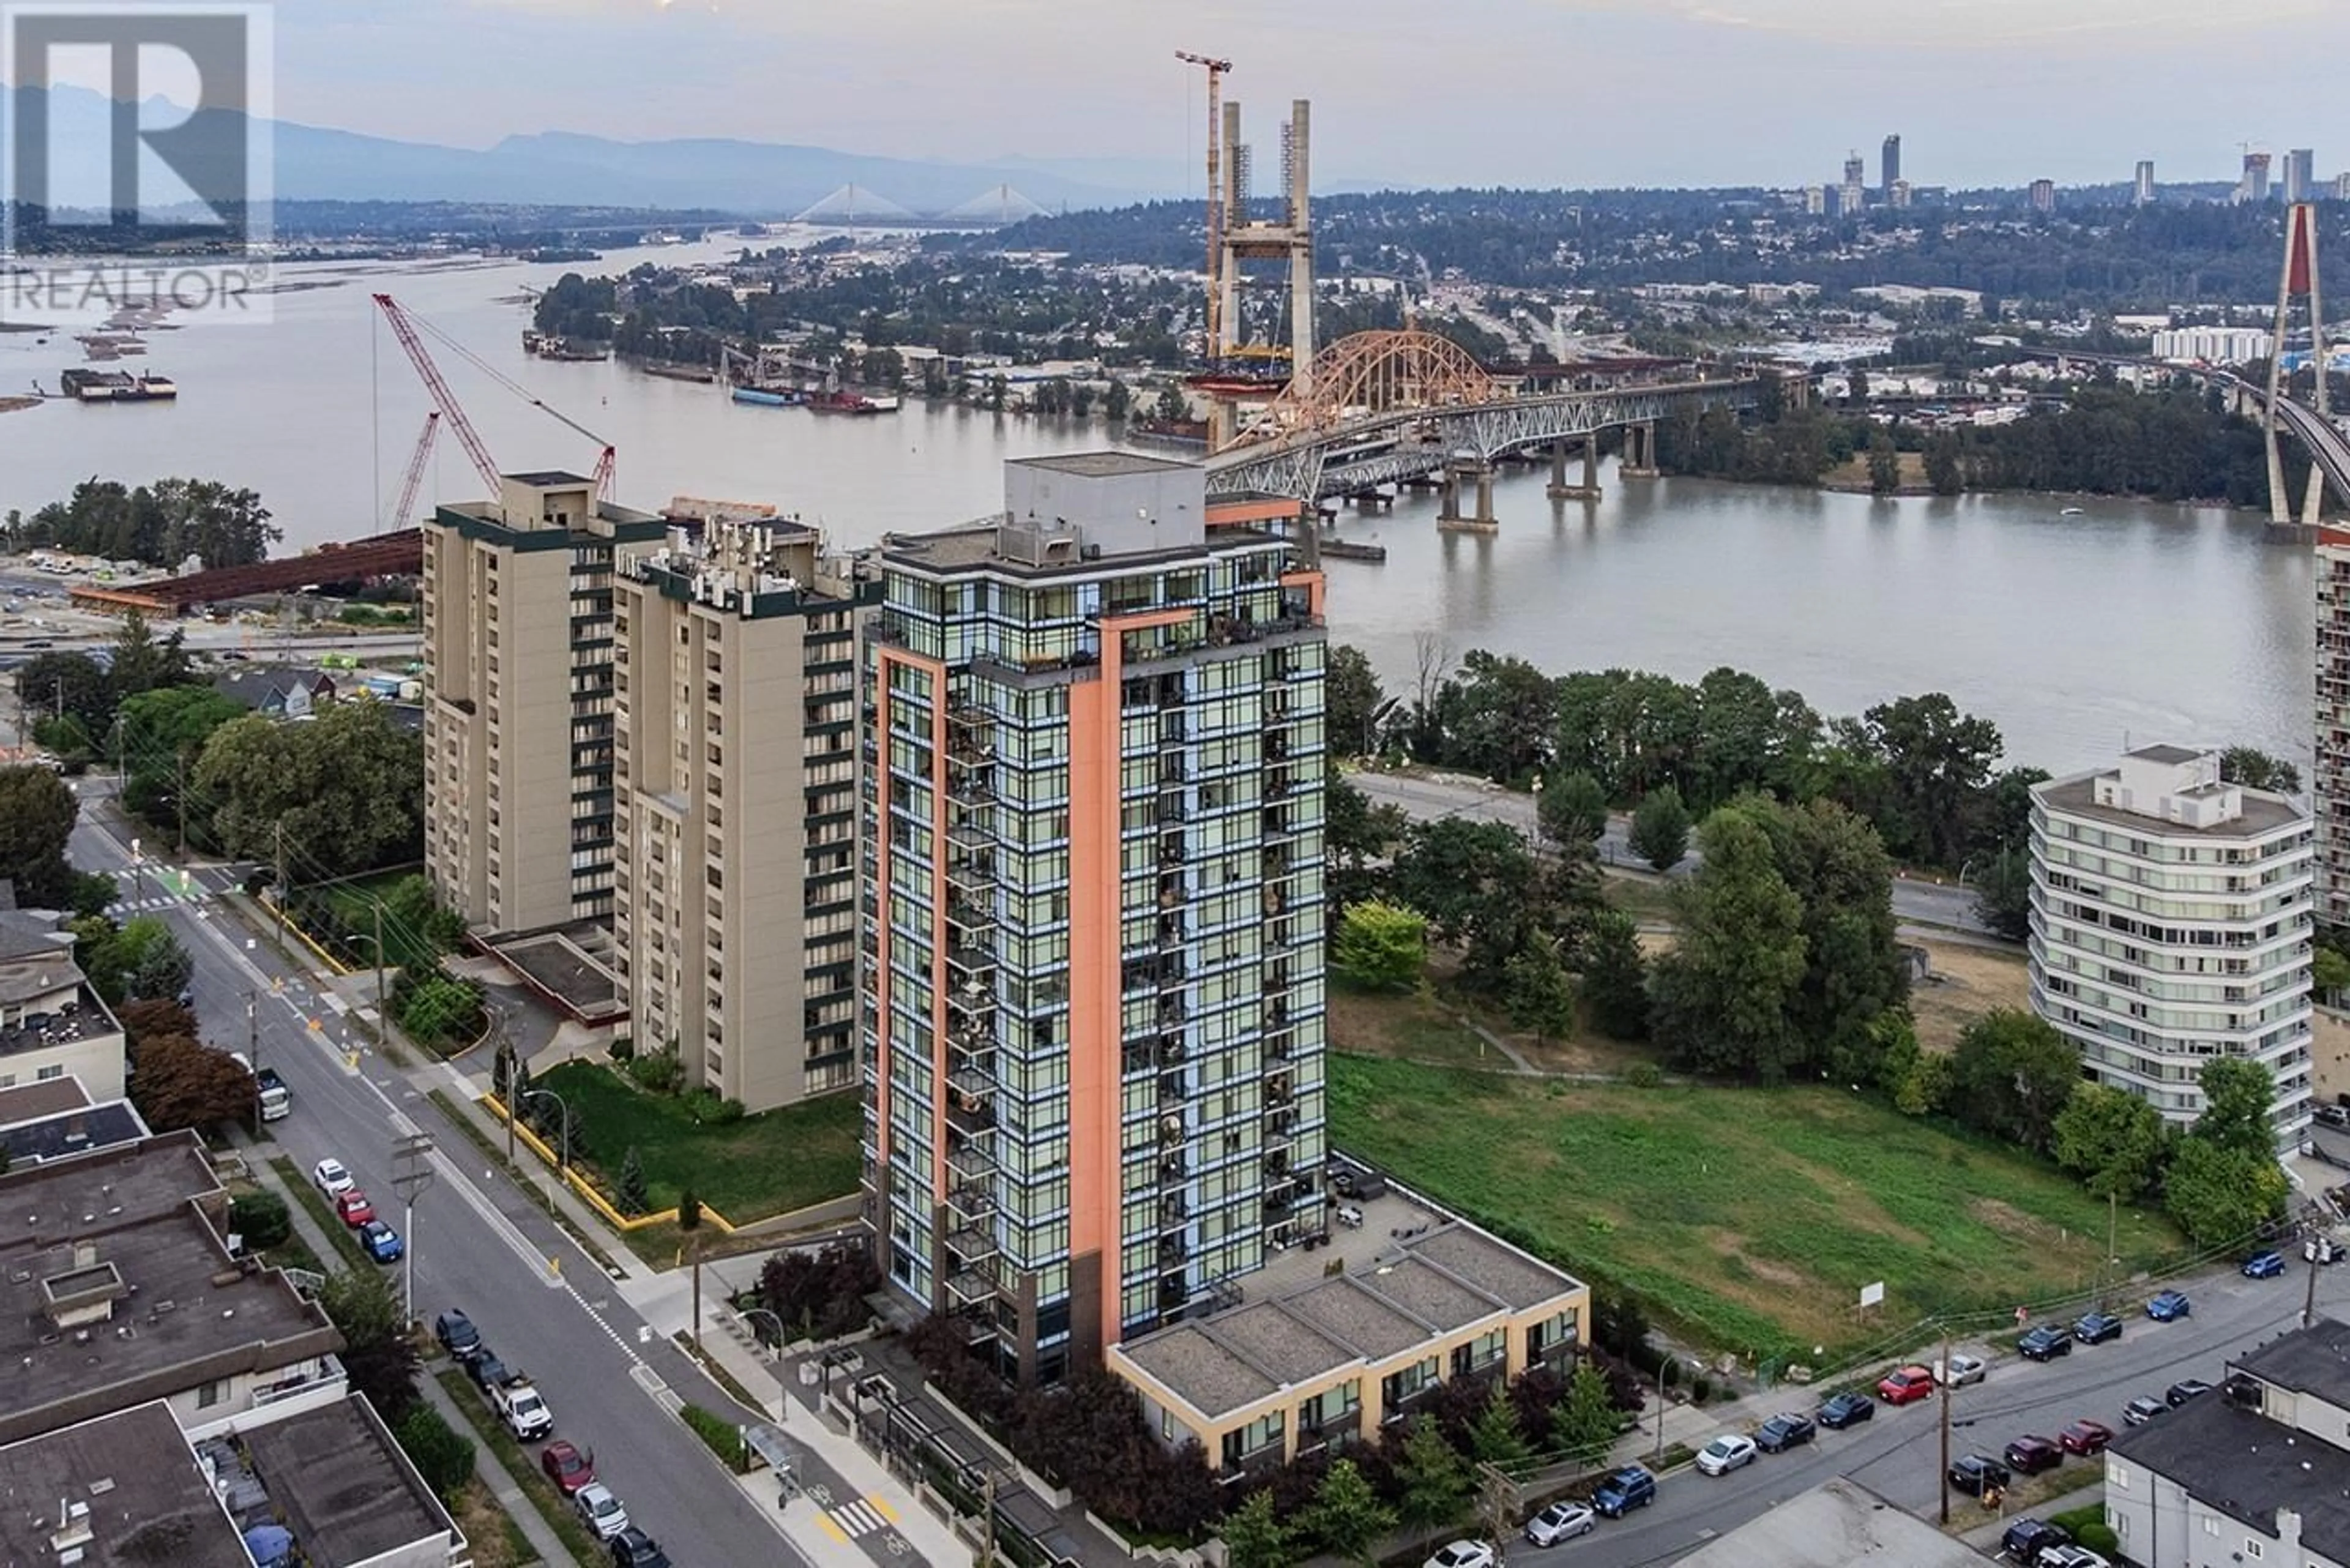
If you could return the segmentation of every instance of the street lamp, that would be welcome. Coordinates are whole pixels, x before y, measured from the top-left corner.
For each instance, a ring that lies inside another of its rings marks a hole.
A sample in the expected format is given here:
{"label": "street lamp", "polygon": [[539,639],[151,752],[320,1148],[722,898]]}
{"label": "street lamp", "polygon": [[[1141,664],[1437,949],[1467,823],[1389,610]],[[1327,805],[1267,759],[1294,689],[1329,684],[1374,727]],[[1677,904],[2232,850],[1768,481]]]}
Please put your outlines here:
{"label": "street lamp", "polygon": [[558,1154],[557,1175],[559,1179],[567,1177],[567,1162],[571,1136],[571,1113],[567,1100],[553,1089],[533,1088],[523,1092],[510,1110],[510,1116],[520,1109],[521,1105],[532,1099],[543,1097],[554,1100],[562,1110],[562,1133]]}
{"label": "street lamp", "polygon": [[737,1307],[738,1314],[746,1318],[763,1316],[773,1322],[775,1327],[776,1340],[771,1361],[779,1361],[785,1336],[785,1328],[782,1319],[771,1310],[757,1306]]}

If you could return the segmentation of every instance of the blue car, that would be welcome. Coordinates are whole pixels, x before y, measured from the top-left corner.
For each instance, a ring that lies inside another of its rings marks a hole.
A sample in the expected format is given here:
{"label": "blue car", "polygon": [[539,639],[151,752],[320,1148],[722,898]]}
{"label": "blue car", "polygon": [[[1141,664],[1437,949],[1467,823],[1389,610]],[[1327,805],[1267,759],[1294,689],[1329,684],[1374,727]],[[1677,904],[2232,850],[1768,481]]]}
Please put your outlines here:
{"label": "blue car", "polygon": [[2241,1272],[2245,1278],[2264,1279],[2278,1277],[2284,1272],[2284,1262],[2281,1254],[2272,1250],[2256,1254],[2242,1264]]}
{"label": "blue car", "polygon": [[372,1259],[380,1263],[389,1263],[400,1260],[404,1251],[404,1242],[398,1232],[382,1220],[369,1220],[359,1230],[358,1238],[361,1245]]}
{"label": "blue car", "polygon": [[2158,1322],[2170,1322],[2191,1315],[2191,1305],[2186,1294],[2175,1290],[2166,1290],[2149,1300],[2146,1307],[2146,1313],[2149,1319]]}

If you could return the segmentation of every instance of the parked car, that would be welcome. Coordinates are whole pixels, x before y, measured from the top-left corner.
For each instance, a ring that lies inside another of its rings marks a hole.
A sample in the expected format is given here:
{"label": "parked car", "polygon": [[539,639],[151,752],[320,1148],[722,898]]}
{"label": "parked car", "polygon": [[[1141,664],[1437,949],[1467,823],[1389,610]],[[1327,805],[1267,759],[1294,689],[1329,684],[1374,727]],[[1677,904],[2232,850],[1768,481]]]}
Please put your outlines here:
{"label": "parked car", "polygon": [[2063,1527],[2043,1520],[2022,1519],[2009,1526],[2002,1538],[2001,1554],[2017,1564],[2035,1565],[2042,1552],[2047,1548],[2070,1544],[2073,1537]]}
{"label": "parked car", "polygon": [[603,1483],[591,1481],[573,1495],[573,1504],[583,1523],[601,1540],[608,1541],[629,1527],[627,1513],[619,1501]]}
{"label": "parked car", "polygon": [[2183,1405],[2195,1397],[2210,1391],[2213,1386],[2200,1379],[2188,1378],[2173,1384],[2166,1392],[2166,1403],[2174,1408]]}
{"label": "parked car", "polygon": [[485,1392],[510,1376],[510,1371],[494,1353],[484,1344],[464,1364],[467,1376],[477,1386]]}
{"label": "parked car", "polygon": [[2170,1407],[2162,1400],[2147,1397],[2138,1397],[2130,1400],[2124,1409],[2124,1418],[2126,1425],[2133,1426],[2141,1425],[2165,1413]]}
{"label": "parked car", "polygon": [[2244,1277],[2254,1279],[2267,1279],[2280,1276],[2284,1269],[2284,1261],[2281,1253],[2273,1251],[2265,1251],[2251,1257],[2241,1265],[2241,1272]]}
{"label": "parked car", "polygon": [[2112,1568],[2109,1560],[2103,1555],[2086,1547],[2072,1543],[2064,1543],[2051,1546],[2043,1550],[2036,1562],[2035,1568]]}
{"label": "parked car", "polygon": [[1950,1386],[1957,1387],[1981,1382],[1987,1375],[1987,1361],[1964,1353],[1952,1353],[1947,1366],[1939,1360],[1934,1362],[1932,1370],[1937,1380]]}
{"label": "parked car", "polygon": [[2191,1316],[2191,1303],[2184,1293],[2176,1290],[2166,1290],[2149,1300],[2146,1308],[2147,1317],[2157,1322],[2169,1322]]}
{"label": "parked car", "polygon": [[388,1263],[399,1261],[404,1253],[404,1242],[397,1231],[380,1220],[369,1220],[359,1226],[358,1238],[362,1247],[373,1260],[380,1263]]}
{"label": "parked car", "polygon": [[1978,1454],[1965,1456],[1952,1462],[1948,1472],[1949,1480],[1955,1489],[1968,1495],[1981,1498],[1984,1492],[1993,1488],[2004,1489],[2011,1481],[2011,1471],[1997,1460]]}
{"label": "parked car", "polygon": [[2068,1355],[2072,1347],[2072,1334],[2067,1329],[2054,1325],[2043,1325],[2026,1332],[2018,1341],[2019,1353],[2031,1359],[2045,1362],[2058,1356]]}
{"label": "parked car", "polygon": [[671,1568],[670,1561],[656,1541],[640,1529],[632,1525],[623,1529],[610,1541],[615,1568]]}
{"label": "parked car", "polygon": [[1607,1478],[1596,1490],[1591,1501],[1596,1511],[1604,1517],[1617,1518],[1634,1509],[1646,1506],[1654,1501],[1657,1486],[1656,1478],[1644,1467],[1633,1465],[1622,1468]]}
{"label": "parked car", "polygon": [[2350,1127],[2350,1108],[2340,1105],[2320,1105],[2313,1107],[2313,1115],[2315,1120],[2324,1125],[2338,1127]]}
{"label": "parked car", "polygon": [[2344,1255],[2345,1249],[2328,1236],[2311,1236],[2304,1241],[2303,1255],[2305,1262],[2320,1265],[2329,1265],[2340,1261]]}
{"label": "parked car", "polygon": [[1480,1541],[1460,1540],[1451,1542],[1441,1548],[1427,1559],[1422,1568],[1494,1568],[1498,1561],[1497,1553],[1490,1544]]}
{"label": "parked car", "polygon": [[1759,1450],[1752,1438],[1741,1435],[1725,1435],[1714,1438],[1700,1449],[1695,1459],[1695,1467],[1702,1475],[1720,1476],[1752,1462]]}
{"label": "parked car", "polygon": [[1874,1402],[1857,1391],[1846,1390],[1833,1394],[1819,1406],[1815,1414],[1819,1426],[1830,1429],[1841,1429],[1873,1418]]}
{"label": "parked car", "polygon": [[2102,1452],[2110,1443],[2114,1435],[2110,1428],[2100,1422],[2088,1419],[2080,1419],[2070,1424],[2061,1430],[2058,1436],[2059,1444],[2066,1453],[2090,1458]]}
{"label": "parked car", "polygon": [[479,1354],[484,1349],[480,1335],[464,1313],[452,1308],[436,1318],[434,1328],[436,1340],[451,1354],[463,1360]]}
{"label": "parked car", "polygon": [[2035,1435],[2026,1435],[2012,1441],[2005,1447],[2002,1456],[2007,1465],[2016,1471],[2028,1475],[2056,1468],[2062,1463],[2064,1453],[2058,1444],[2046,1438]]}
{"label": "parked car", "polygon": [[2124,1323],[2116,1316],[2094,1311],[2075,1321],[2072,1334],[2081,1343],[2092,1345],[2121,1337]]}
{"label": "parked car", "polygon": [[362,1190],[353,1187],[339,1193],[336,1199],[336,1209],[338,1215],[345,1224],[355,1230],[375,1220],[377,1216],[369,1199]]}
{"label": "parked car", "polygon": [[339,1160],[330,1157],[319,1160],[314,1168],[313,1175],[314,1184],[329,1198],[338,1197],[355,1187],[355,1180]]}
{"label": "parked car", "polygon": [[1903,1405],[1928,1397],[1936,1386],[1932,1372],[1923,1366],[1909,1366],[1889,1374],[1876,1386],[1879,1398],[1891,1405]]}
{"label": "parked car", "polygon": [[1764,1452],[1781,1452],[1813,1441],[1817,1434],[1814,1420],[1797,1412],[1783,1412],[1766,1419],[1753,1435],[1756,1446]]}
{"label": "parked car", "polygon": [[1562,1500],[1543,1510],[1527,1521],[1524,1533],[1529,1542],[1539,1547],[1545,1547],[1588,1533],[1595,1527],[1597,1516],[1590,1507]]}
{"label": "parked car", "polygon": [[549,1480],[567,1497],[594,1481],[593,1454],[583,1454],[571,1441],[557,1439],[547,1444],[541,1453],[541,1468]]}

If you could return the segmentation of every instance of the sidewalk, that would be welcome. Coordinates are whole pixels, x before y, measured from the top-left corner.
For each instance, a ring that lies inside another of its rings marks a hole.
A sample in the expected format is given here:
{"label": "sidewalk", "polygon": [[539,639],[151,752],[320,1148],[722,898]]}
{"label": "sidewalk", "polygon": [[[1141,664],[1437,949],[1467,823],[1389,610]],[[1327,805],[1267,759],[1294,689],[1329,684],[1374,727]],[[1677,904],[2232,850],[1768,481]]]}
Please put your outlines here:
{"label": "sidewalk", "polygon": [[[439,1410],[453,1430],[473,1443],[475,1472],[547,1568],[577,1568],[577,1562],[487,1445],[473,1439],[473,1428],[466,1417],[455,1407],[435,1379],[429,1373],[419,1375],[419,1386],[427,1401]],[[265,1160],[255,1157],[257,1147],[248,1142],[238,1145],[253,1179],[285,1201],[295,1230],[321,1261],[330,1266],[340,1255],[337,1246]]]}
{"label": "sidewalk", "polygon": [[[968,1568],[975,1555],[947,1524],[928,1511],[909,1488],[850,1436],[833,1428],[783,1381],[799,1364],[771,1362],[764,1351],[754,1350],[723,1298],[729,1286],[717,1279],[720,1264],[704,1265],[702,1352],[752,1395],[796,1446],[820,1459],[856,1496],[873,1501],[896,1529],[933,1568]],[[629,1293],[631,1305],[663,1336],[688,1330],[691,1321],[691,1281],[682,1275],[664,1277],[660,1291]],[[788,1521],[811,1522],[826,1540],[827,1551],[816,1554],[820,1566],[837,1559],[840,1568],[870,1568],[870,1559],[837,1532],[814,1501],[795,1498],[784,1511]],[[763,1471],[737,1481],[762,1508],[775,1506],[775,1477]],[[794,1543],[806,1547],[811,1532],[795,1530]],[[740,1259],[727,1262],[755,1265],[760,1259]]]}

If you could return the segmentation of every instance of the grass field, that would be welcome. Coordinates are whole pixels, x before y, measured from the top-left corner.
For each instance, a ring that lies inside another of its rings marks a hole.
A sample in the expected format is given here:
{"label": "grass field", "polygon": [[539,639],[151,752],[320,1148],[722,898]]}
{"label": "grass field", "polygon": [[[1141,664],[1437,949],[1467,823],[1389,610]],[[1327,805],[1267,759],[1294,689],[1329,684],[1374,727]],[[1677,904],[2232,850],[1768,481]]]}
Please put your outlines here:
{"label": "grass field", "polygon": [[535,1081],[567,1102],[601,1185],[609,1196],[629,1146],[638,1148],[653,1210],[671,1208],[686,1188],[737,1225],[802,1208],[854,1190],[859,1177],[859,1101],[855,1094],[835,1095],[715,1127],[693,1123],[686,1100],[643,1093],[601,1064],[573,1061],[552,1069]]}
{"label": "grass field", "polygon": [[[400,881],[418,873],[413,867],[349,879],[327,886],[324,889],[329,901],[351,931],[367,934],[369,941],[359,943],[359,950],[364,957],[373,938],[376,900]],[[412,931],[388,919],[384,928],[385,958],[389,968],[429,966],[440,954],[424,942],[421,932]]]}
{"label": "grass field", "polygon": [[[1516,1239],[1594,1284],[1633,1290],[1666,1322],[1717,1349],[1762,1355],[1866,1344],[1878,1329],[1940,1312],[1998,1311],[2086,1291],[2096,1281],[2107,1210],[2068,1178],[2020,1154],[1911,1120],[1849,1091],[1550,1083],[1334,1054],[1329,1087],[1333,1142]],[[2124,1210],[2117,1241],[2126,1262],[2148,1262],[2179,1245],[2165,1220]],[[1865,1325],[1855,1310],[1860,1286],[1883,1281],[1887,1300]]]}

